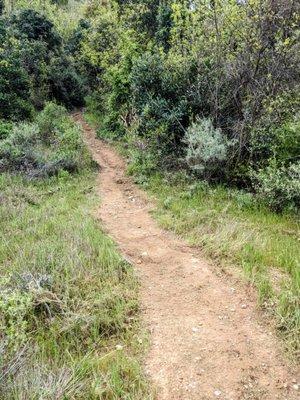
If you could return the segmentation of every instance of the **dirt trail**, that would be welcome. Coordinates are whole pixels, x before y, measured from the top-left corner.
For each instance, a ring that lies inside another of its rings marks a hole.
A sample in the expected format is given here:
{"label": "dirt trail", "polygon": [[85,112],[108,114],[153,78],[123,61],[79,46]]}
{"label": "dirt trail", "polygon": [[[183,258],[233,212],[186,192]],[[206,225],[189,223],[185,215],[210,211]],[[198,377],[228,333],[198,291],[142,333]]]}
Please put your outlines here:
{"label": "dirt trail", "polygon": [[251,400],[299,399],[299,392],[294,387],[299,376],[286,365],[275,337],[268,327],[264,325],[256,307],[252,294],[235,279],[219,272],[201,257],[199,253],[174,235],[159,228],[149,213],[151,206],[144,193],[135,186],[125,174],[125,163],[112,147],[95,138],[95,133],[83,120],[81,114],[75,114],[74,119],[83,126],[86,140],[95,160],[101,167],[98,180],[98,188],[102,203],[97,212],[107,230],[118,244],[123,254],[135,265],[141,280],[141,300],[145,322],[149,328],[151,344],[146,360],[145,370],[157,388],[157,400],[206,399]]}

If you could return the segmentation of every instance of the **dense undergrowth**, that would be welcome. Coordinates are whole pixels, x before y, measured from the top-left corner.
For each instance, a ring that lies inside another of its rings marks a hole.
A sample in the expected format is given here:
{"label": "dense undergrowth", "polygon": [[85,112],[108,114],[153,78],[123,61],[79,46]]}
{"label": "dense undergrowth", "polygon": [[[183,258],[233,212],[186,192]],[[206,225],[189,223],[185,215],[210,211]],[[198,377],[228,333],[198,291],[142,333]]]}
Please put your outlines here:
{"label": "dense undergrowth", "polygon": [[0,141],[1,167],[0,190],[0,398],[7,399],[144,399],[151,397],[139,365],[138,360],[146,341],[139,328],[139,308],[137,297],[138,283],[131,266],[119,255],[112,241],[104,234],[93,216],[95,172],[82,140],[80,130],[61,107],[50,102],[31,124],[18,123]]}

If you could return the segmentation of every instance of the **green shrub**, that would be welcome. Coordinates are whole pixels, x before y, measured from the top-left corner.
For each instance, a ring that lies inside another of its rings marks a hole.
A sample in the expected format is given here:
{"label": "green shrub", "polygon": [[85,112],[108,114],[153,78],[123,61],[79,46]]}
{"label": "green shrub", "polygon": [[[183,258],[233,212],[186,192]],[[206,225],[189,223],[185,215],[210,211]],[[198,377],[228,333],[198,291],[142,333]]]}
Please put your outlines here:
{"label": "green shrub", "polygon": [[24,9],[14,12],[0,20],[0,99],[1,105],[0,118],[8,118],[17,121],[31,117],[33,108],[41,110],[47,100],[55,99],[69,108],[73,106],[82,106],[86,88],[85,82],[73,58],[67,51],[62,38],[51,21],[43,14],[30,9]]}
{"label": "green shrub", "polygon": [[30,9],[25,9],[15,13],[11,17],[10,22],[16,32],[16,36],[29,38],[29,40],[37,41],[41,41],[46,42],[50,50],[56,50],[61,44],[61,39],[56,30],[52,22],[51,22],[43,15],[34,10]]}
{"label": "green shrub", "polygon": [[32,107],[29,101],[30,97],[30,82],[28,76],[22,67],[20,61],[14,52],[4,50],[0,48],[0,105],[1,103],[0,112],[0,119],[10,119],[15,121],[31,117],[32,113]]}
{"label": "green shrub", "polygon": [[134,62],[130,79],[131,83],[132,99],[133,107],[136,118],[135,133],[142,138],[147,138],[156,143],[156,148],[160,153],[160,159],[164,159],[172,157],[175,161],[182,152],[182,140],[185,129],[188,125],[191,111],[188,101],[189,79],[192,70],[192,66],[189,60],[178,59],[159,54],[153,54],[148,52]]}
{"label": "green shrub", "polygon": [[36,122],[39,128],[42,135],[45,139],[50,137],[57,129],[59,129],[63,122],[67,121],[68,117],[66,109],[62,106],[58,105],[54,102],[50,102],[45,105],[43,110],[38,114],[36,118]]}
{"label": "green shrub", "polygon": [[10,133],[12,129],[13,125],[12,123],[7,121],[1,120],[0,121],[0,140],[2,140],[6,138]]}
{"label": "green shrub", "polygon": [[273,154],[279,162],[287,163],[292,162],[297,159],[300,155],[300,114],[298,114],[291,119],[284,122],[279,128],[275,129],[274,140],[272,146]]}
{"label": "green shrub", "polygon": [[84,97],[86,93],[85,81],[76,70],[76,69],[71,60],[63,55],[58,58],[52,58],[49,70],[49,76],[48,80],[50,87],[50,95],[59,102],[63,104],[68,108],[77,107],[83,106],[84,102]]}
{"label": "green shrub", "polygon": [[13,127],[11,134],[4,140],[0,144],[0,172],[13,170],[18,171],[27,172],[36,168],[39,161],[39,155],[37,151],[37,144],[39,140],[39,130],[37,124],[23,123],[19,123]]}
{"label": "green shrub", "polygon": [[282,211],[285,209],[299,210],[300,206],[300,162],[295,162],[286,167],[284,166],[278,167],[276,163],[272,163],[264,169],[262,169],[255,173],[253,173],[254,185],[259,197],[271,208],[276,211]]}
{"label": "green shrub", "polygon": [[[263,166],[267,163],[269,159],[276,159],[277,162],[286,165],[299,159],[300,153],[300,114],[296,112],[297,107],[294,100],[292,102],[288,97],[285,102],[287,103],[282,105],[284,115],[280,117],[280,121],[276,122],[275,117],[271,114],[267,112],[260,124],[261,126],[251,132],[251,136],[250,145],[253,163]],[[290,108],[288,112],[284,108]]]}

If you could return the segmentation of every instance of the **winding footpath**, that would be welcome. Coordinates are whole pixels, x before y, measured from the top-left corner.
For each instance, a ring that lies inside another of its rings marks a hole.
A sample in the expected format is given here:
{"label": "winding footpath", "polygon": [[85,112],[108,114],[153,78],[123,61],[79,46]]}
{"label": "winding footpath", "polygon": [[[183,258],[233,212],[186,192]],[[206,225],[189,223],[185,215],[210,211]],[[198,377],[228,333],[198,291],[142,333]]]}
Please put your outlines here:
{"label": "winding footpath", "polygon": [[295,368],[289,367],[271,327],[266,324],[257,309],[255,297],[251,288],[239,282],[237,278],[224,273],[204,259],[199,250],[190,247],[182,240],[171,233],[160,228],[151,216],[149,212],[153,206],[146,196],[125,174],[126,164],[111,146],[95,138],[95,132],[84,121],[80,112],[73,117],[83,127],[85,140],[95,160],[100,166],[97,187],[101,200],[97,215],[107,231],[119,246],[122,253],[135,267],[141,282],[140,294],[144,321],[150,332],[150,348],[145,361],[145,371],[156,388],[158,400],[204,400],[215,399],[238,400],[295,400],[300,398],[300,392],[296,390],[296,382],[300,380]]}

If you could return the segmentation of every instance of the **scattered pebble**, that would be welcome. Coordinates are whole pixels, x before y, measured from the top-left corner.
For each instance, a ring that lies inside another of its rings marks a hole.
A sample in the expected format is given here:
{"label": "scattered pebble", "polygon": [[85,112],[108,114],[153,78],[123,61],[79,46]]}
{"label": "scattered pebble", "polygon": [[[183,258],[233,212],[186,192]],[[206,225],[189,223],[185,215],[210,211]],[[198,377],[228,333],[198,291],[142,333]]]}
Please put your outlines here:
{"label": "scattered pebble", "polygon": [[247,307],[247,305],[246,304],[242,304],[241,307],[242,309],[246,309]]}
{"label": "scattered pebble", "polygon": [[299,389],[299,385],[297,384],[295,384],[292,386],[294,390],[298,391]]}
{"label": "scattered pebble", "polygon": [[219,390],[215,390],[214,393],[215,396],[218,397],[223,393]]}
{"label": "scattered pebble", "polygon": [[123,350],[123,346],[119,344],[117,345],[116,346],[116,350],[120,351]]}
{"label": "scattered pebble", "polygon": [[193,327],[192,330],[195,334],[197,332],[200,330],[196,327]]}

